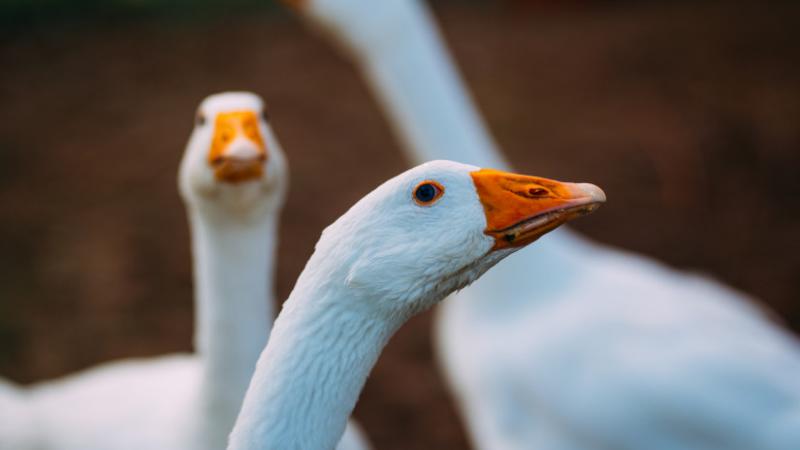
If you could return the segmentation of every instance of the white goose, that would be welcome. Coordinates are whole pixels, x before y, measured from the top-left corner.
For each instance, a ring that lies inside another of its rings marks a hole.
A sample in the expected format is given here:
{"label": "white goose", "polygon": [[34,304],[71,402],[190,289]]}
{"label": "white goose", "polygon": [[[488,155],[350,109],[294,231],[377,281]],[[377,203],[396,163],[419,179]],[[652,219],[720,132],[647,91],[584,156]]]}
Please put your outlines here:
{"label": "white goose", "polygon": [[466,286],[498,261],[566,221],[595,209],[606,197],[595,185],[566,183],[485,169],[446,161],[435,161],[409,170],[373,190],[324,231],[279,316],[266,349],[262,353],[228,446],[229,450],[278,449],[331,449],[341,434],[366,379],[388,339],[411,316],[432,306],[451,292]]}
{"label": "white goose", "polygon": [[[546,448],[551,449],[797,449],[800,444],[800,350],[796,341],[768,320],[744,295],[707,278],[677,272],[649,259],[593,243],[562,229],[530,251],[515,255],[443,307],[437,314],[435,347],[475,446],[484,449]],[[471,102],[426,7],[416,0],[309,0],[295,5],[302,15],[323,29],[354,58],[387,112],[412,161],[452,158],[479,165],[507,167]]]}
{"label": "white goose", "polygon": [[[274,316],[273,271],[279,212],[283,204],[289,173],[282,149],[265,119],[262,99],[246,91],[211,95],[200,104],[195,125],[180,167],[179,188],[187,208],[192,237],[196,306],[195,355],[178,355],[110,363],[65,378],[33,386],[25,395],[24,406],[34,428],[25,432],[27,442],[15,444],[14,449],[59,450],[111,450],[134,449],[195,450],[224,448],[260,353],[266,343]],[[367,448],[356,430],[348,428],[349,449]]]}

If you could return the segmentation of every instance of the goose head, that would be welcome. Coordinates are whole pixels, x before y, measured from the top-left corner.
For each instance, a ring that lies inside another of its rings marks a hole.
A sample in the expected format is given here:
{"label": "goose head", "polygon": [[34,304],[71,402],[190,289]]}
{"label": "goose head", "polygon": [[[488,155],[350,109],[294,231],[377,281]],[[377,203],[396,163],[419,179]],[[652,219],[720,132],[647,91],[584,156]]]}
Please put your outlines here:
{"label": "goose head", "polygon": [[336,272],[351,292],[365,292],[354,297],[373,303],[368,306],[406,317],[431,306],[452,292],[469,284],[503,258],[533,242],[565,222],[593,211],[606,200],[603,191],[591,184],[570,183],[476,167],[449,161],[431,161],[389,180],[367,195],[324,231],[312,259],[314,265],[326,265],[328,271]]}
{"label": "goose head", "polygon": [[260,213],[278,207],[282,204],[288,178],[286,161],[282,150],[268,122],[263,101],[255,94],[247,92],[226,92],[209,96],[202,101],[197,110],[194,127],[185,151],[179,173],[179,188],[184,199],[192,206],[213,209],[228,214],[247,214]]}

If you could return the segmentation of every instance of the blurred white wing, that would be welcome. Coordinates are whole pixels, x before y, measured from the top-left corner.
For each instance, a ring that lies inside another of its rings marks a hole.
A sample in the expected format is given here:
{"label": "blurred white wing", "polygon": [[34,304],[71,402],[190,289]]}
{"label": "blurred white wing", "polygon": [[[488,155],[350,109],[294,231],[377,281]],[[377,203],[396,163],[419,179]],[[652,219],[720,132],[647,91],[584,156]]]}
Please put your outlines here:
{"label": "blurred white wing", "polygon": [[189,355],[176,355],[157,358],[122,361],[101,365],[74,375],[32,386],[28,392],[35,417],[32,443],[22,449],[97,450],[118,450],[152,448],[174,449],[191,448],[192,411],[197,409],[196,404],[201,371],[200,359]]}
{"label": "blurred white wing", "polygon": [[32,417],[30,411],[30,403],[28,400],[27,392],[19,387],[0,379],[0,449],[25,449],[24,445],[32,440],[28,434],[32,429]]}
{"label": "blurred white wing", "polygon": [[[521,301],[503,312],[489,307],[495,299],[499,309],[510,304],[490,292],[502,278],[481,281],[439,310],[437,337],[440,358],[478,448],[541,448],[574,449],[600,448],[783,449],[795,448],[800,438],[800,361],[797,343],[770,322],[741,295],[705,278],[681,274],[641,258],[614,253],[597,253],[589,260],[596,265],[579,269],[580,277],[557,297],[536,299],[536,281],[522,283],[530,289],[528,305]],[[484,309],[474,307],[482,301]]]}

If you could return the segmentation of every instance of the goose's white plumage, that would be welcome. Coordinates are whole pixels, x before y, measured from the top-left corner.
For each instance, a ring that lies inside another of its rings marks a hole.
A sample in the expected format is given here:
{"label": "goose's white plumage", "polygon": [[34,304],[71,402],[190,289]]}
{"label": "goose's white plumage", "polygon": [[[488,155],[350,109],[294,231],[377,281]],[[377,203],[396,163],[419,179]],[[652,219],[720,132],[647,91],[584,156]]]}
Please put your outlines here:
{"label": "goose's white plumage", "polygon": [[[393,178],[372,191],[324,231],[313,253],[276,321],[270,340],[259,361],[230,441],[229,450],[278,449],[330,449],[341,434],[367,376],[389,338],[410,317],[436,303],[451,292],[470,283],[498,261],[569,218],[564,211],[589,211],[606,198],[596,186],[567,184],[493,171],[479,171],[477,167],[437,160],[417,167]],[[544,186],[551,190],[545,197],[529,193]]]}
{"label": "goose's white plumage", "polygon": [[19,387],[4,380],[0,379],[0,448],[7,448],[12,449],[21,448],[25,449],[28,441],[28,433],[32,428],[32,424],[30,421],[32,417],[28,410],[29,403],[26,397],[26,391]]}
{"label": "goose's white plumage", "polygon": [[[797,449],[800,442],[800,353],[797,342],[765,317],[746,296],[709,279],[672,270],[653,260],[593,243],[567,230],[559,230],[532,250],[516,254],[437,311],[435,348],[476,447],[486,449],[546,448],[551,450],[624,449]],[[451,158],[479,165],[506,166],[469,98],[426,7],[416,0],[307,0],[297,10],[321,28],[353,57],[381,102],[412,161]]]}
{"label": "goose's white plumage", "polygon": [[[113,450],[134,449],[195,450],[224,448],[260,352],[266,342],[274,316],[272,282],[278,215],[283,202],[288,174],[282,149],[263,117],[263,101],[253,93],[238,92],[211,95],[199,106],[196,124],[184,154],[179,175],[179,188],[186,204],[191,231],[195,281],[196,353],[108,363],[62,379],[37,384],[23,391],[14,389],[13,406],[0,405],[14,420],[0,425],[0,448],[19,450]],[[367,448],[357,431],[349,430],[350,450]]]}

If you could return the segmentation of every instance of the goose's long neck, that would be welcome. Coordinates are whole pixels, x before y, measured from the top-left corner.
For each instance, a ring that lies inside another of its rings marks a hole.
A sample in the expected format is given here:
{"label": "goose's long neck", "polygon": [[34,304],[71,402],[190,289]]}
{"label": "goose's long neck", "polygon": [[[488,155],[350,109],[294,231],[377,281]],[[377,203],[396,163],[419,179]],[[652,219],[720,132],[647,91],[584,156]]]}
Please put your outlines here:
{"label": "goose's long neck", "polygon": [[234,220],[202,210],[189,212],[194,257],[195,303],[195,347],[201,357],[203,368],[201,405],[214,425],[223,428],[222,441],[217,448],[224,445],[224,439],[234,422],[259,355],[267,341],[274,315],[273,298],[273,264],[276,242],[277,218],[273,216],[247,221]]}
{"label": "goose's long neck", "polygon": [[339,284],[326,283],[316,279],[309,269],[310,262],[278,317],[267,347],[260,358],[240,414],[230,438],[228,450],[279,449],[333,449],[340,438],[369,372],[389,338],[400,324],[400,319],[385,321],[375,319],[374,314],[366,305],[362,311],[352,305],[362,302],[342,301],[342,297],[347,297],[355,294]]}
{"label": "goose's long neck", "polygon": [[448,159],[483,167],[507,169],[509,164],[498,150],[473,103],[441,38],[431,15],[426,6],[417,0],[378,2],[369,9],[385,9],[384,13],[365,13],[365,17],[345,16],[348,20],[339,24],[338,30],[346,35],[345,42],[350,44],[350,50],[381,103],[412,162],[416,164],[435,159]]}

